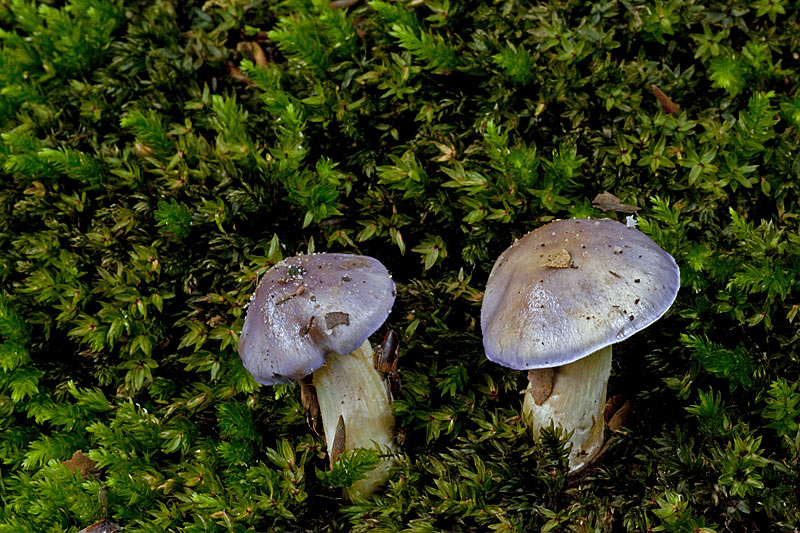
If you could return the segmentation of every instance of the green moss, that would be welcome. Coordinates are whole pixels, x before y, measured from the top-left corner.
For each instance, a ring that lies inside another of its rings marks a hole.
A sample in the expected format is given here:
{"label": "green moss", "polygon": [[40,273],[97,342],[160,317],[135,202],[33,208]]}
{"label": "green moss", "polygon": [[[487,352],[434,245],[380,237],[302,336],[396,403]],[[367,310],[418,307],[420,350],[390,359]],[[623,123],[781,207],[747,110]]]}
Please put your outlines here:
{"label": "green moss", "polygon": [[[142,2],[83,0],[56,3],[10,0],[0,5],[0,458],[0,532],[77,531],[106,516],[131,531],[405,530],[414,531],[792,531],[799,528],[800,222],[799,14],[784,2],[579,2],[463,1],[330,3],[326,0]],[[525,376],[485,361],[478,317],[483,287],[494,260],[515,238],[555,217],[619,216],[592,208],[591,200],[606,189],[638,208],[638,227],[673,255],[681,267],[681,290],[673,310],[655,326],[618,345],[609,392],[627,396],[634,408],[627,427],[611,439],[598,468],[568,479],[563,436],[553,429],[535,443],[518,415]],[[387,264],[398,285],[398,300],[387,325],[400,333],[400,392],[394,403],[400,454],[388,486],[368,499],[346,503],[340,489],[368,470],[377,452],[358,452],[330,472],[323,439],[308,429],[297,386],[260,387],[243,368],[235,351],[247,304],[260,275],[283,257],[313,250],[369,254]],[[98,478],[64,466],[78,449],[96,462]],[[655,85],[680,108],[670,114],[652,93]]]}

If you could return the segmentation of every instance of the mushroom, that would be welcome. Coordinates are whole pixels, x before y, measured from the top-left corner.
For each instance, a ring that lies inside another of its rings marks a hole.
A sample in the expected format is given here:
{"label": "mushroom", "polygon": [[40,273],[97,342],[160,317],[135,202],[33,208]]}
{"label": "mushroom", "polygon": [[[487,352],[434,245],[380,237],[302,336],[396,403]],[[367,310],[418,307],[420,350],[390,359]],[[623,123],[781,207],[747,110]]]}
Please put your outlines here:
{"label": "mushroom", "polygon": [[[395,298],[395,286],[386,268],[376,259],[364,256],[331,253],[290,257],[276,264],[263,276],[250,302],[238,344],[238,350],[244,366],[260,384],[269,385],[298,381],[311,374],[331,463],[345,450],[378,447],[382,450],[394,450],[392,435],[394,420],[390,407],[390,394],[384,378],[374,367],[373,351],[368,338],[387,319]],[[366,478],[355,482],[351,489],[365,496],[374,491],[387,477],[392,459],[383,456],[380,463]],[[304,397],[314,397],[306,389]]]}
{"label": "mushroom", "polygon": [[608,219],[571,219],[555,221],[532,231],[517,241],[498,258],[489,276],[482,301],[481,322],[484,348],[488,359],[511,369],[529,370],[529,387],[524,391],[523,416],[530,423],[535,437],[552,423],[572,433],[569,469],[574,471],[588,464],[604,445],[604,408],[612,354],[611,345],[627,338],[659,319],[674,302],[680,284],[679,269],[673,258],[648,237],[633,227]]}

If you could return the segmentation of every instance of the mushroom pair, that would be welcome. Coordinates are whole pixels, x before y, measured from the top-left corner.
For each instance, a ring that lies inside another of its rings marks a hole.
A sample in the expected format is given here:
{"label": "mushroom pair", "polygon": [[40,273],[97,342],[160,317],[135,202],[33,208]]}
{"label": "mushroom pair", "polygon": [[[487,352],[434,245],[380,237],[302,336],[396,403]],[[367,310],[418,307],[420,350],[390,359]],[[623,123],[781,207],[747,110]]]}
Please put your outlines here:
{"label": "mushroom pair", "polygon": [[[552,423],[572,432],[569,465],[572,472],[588,464],[604,445],[604,411],[613,345],[660,319],[674,301],[679,287],[679,271],[674,259],[640,231],[609,219],[574,219],[557,221],[530,232],[505,251],[493,266],[484,294],[480,319],[487,358],[512,369],[528,369],[530,383],[523,402],[523,413],[536,434]],[[394,449],[389,389],[374,360],[368,337],[386,320],[394,301],[395,287],[385,267],[374,258],[341,254],[316,254],[289,258],[275,265],[262,279],[250,303],[238,347],[244,365],[259,383],[270,385],[300,380],[304,396],[316,394],[330,457],[354,448]],[[385,480],[392,460],[386,459],[365,479],[356,482],[352,489],[366,496]],[[312,384],[301,381],[312,374]]]}
{"label": "mushroom pair", "polygon": [[604,444],[604,411],[612,353],[611,345],[627,338],[659,319],[674,302],[680,284],[679,269],[673,258],[648,237],[634,228],[609,219],[572,219],[553,222],[528,233],[501,254],[491,271],[484,294],[481,311],[481,324],[484,348],[488,359],[512,369],[529,370],[529,383],[523,402],[523,416],[531,425],[535,436],[552,423],[572,432],[569,468],[574,471],[590,463]]}
{"label": "mushroom pair", "polygon": [[[392,434],[394,419],[390,409],[391,397],[386,381],[377,369],[368,337],[381,326],[388,316],[395,299],[395,286],[386,268],[372,257],[332,253],[290,257],[276,264],[263,276],[250,302],[238,344],[238,351],[245,367],[260,384],[269,385],[300,381],[303,404],[321,417],[331,463],[343,451],[359,448],[379,448],[384,451],[394,449]],[[350,489],[366,496],[384,481],[391,465],[391,459],[383,458],[377,467],[364,479],[355,482]]]}

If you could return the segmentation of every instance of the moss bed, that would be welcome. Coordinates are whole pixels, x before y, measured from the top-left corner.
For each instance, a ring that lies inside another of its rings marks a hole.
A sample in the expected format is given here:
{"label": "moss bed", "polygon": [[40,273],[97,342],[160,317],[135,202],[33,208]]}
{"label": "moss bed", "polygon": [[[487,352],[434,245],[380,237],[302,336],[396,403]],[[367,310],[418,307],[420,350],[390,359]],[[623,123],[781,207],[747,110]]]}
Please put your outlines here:
{"label": "moss bed", "polygon": [[[281,531],[546,531],[791,532],[800,529],[800,136],[800,8],[789,0],[661,1],[371,0],[5,1],[0,12],[0,533],[77,531],[105,518],[130,532]],[[613,435],[600,462],[581,476],[566,476],[565,436],[553,429],[535,443],[520,416],[524,373],[499,367],[484,358],[479,321],[483,287],[496,257],[517,238],[555,218],[609,217],[624,221],[627,214],[592,207],[594,196],[607,190],[635,208],[639,228],[675,257],[681,271],[681,289],[673,309],[657,324],[616,346],[608,394],[630,401],[631,414]],[[400,390],[393,405],[400,453],[387,485],[369,498],[348,502],[341,491],[375,464],[374,452],[346,454],[330,471],[324,440],[309,429],[296,384],[261,388],[243,368],[236,349],[247,303],[261,274],[283,257],[317,250],[378,257],[393,274],[398,293],[394,311],[372,340],[378,344],[390,327],[400,337]]]}

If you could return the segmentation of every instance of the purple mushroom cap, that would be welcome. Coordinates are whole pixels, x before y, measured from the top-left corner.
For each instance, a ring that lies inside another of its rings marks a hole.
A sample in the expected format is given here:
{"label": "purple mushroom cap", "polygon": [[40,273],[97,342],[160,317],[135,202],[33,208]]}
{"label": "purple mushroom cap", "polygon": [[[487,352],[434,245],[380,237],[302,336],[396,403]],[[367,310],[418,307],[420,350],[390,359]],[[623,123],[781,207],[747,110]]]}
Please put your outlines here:
{"label": "purple mushroom cap", "polygon": [[553,367],[568,364],[630,336],[659,319],[674,302],[680,285],[679,269],[674,259],[641,231],[609,219],[572,219],[552,222],[529,233],[509,247],[497,260],[488,278],[481,309],[481,325],[486,356],[498,364],[518,370]]}
{"label": "purple mushroom cap", "polygon": [[249,305],[238,344],[238,351],[245,367],[260,384],[271,385],[299,380],[322,366],[328,353],[348,354],[357,349],[387,319],[395,298],[395,286],[386,268],[372,257],[333,253],[321,253],[288,258],[276,264],[263,276]]}

